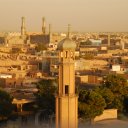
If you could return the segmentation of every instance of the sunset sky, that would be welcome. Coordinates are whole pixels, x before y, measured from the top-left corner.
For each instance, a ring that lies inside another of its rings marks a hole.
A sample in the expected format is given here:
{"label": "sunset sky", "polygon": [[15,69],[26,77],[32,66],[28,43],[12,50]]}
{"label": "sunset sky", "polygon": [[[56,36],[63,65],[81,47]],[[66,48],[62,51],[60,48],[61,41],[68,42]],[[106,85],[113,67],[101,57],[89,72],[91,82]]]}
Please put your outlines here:
{"label": "sunset sky", "polygon": [[73,31],[90,32],[99,32],[107,31],[112,32],[119,31],[128,32],[128,0],[0,0],[0,31],[20,31],[21,21],[21,17],[24,16],[26,17],[26,25],[27,31],[41,31],[42,19],[43,16],[45,16],[47,25],[47,27],[50,22],[52,25],[53,31],[66,31],[67,25],[69,22],[72,26]]}

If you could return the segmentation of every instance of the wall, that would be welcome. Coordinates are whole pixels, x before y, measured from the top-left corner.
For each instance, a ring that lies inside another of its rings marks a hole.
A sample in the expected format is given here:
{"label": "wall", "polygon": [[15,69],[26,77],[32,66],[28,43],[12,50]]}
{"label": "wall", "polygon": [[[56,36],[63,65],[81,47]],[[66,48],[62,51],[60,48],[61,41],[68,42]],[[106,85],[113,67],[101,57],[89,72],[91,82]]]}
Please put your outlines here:
{"label": "wall", "polygon": [[85,83],[98,84],[102,81],[102,78],[97,76],[91,75],[86,75],[82,76],[78,76],[76,77],[77,81],[79,81],[81,83]]}
{"label": "wall", "polygon": [[81,83],[88,83],[88,75],[84,76],[80,76],[81,80]]}
{"label": "wall", "polygon": [[108,119],[117,119],[117,109],[106,109],[108,110],[104,110],[103,114],[99,116],[96,116],[94,120],[94,122],[103,120]]}

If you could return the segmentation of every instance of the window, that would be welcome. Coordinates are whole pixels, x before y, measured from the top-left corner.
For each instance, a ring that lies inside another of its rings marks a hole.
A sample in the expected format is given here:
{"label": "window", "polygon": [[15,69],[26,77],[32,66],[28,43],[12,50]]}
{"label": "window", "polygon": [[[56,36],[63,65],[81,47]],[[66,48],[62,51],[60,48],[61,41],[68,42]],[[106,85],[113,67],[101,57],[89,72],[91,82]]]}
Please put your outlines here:
{"label": "window", "polygon": [[65,55],[66,53],[65,58],[68,58],[68,51],[66,51]]}
{"label": "window", "polygon": [[67,85],[65,85],[65,94],[68,94],[69,92],[69,86]]}

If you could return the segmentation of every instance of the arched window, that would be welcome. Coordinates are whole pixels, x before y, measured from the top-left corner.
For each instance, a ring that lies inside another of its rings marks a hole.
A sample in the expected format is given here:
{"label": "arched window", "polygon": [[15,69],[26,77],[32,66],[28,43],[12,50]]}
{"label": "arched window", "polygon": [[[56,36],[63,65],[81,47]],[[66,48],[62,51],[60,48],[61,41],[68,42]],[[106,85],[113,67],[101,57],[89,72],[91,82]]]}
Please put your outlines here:
{"label": "arched window", "polygon": [[65,54],[65,58],[68,58],[68,51],[66,51]]}

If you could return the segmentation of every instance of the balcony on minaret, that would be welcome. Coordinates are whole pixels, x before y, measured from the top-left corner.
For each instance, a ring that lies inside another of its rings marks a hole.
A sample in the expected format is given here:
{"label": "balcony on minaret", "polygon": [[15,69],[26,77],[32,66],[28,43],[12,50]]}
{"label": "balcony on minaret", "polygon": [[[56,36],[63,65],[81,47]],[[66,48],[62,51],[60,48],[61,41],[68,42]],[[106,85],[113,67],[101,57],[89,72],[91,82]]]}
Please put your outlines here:
{"label": "balcony on minaret", "polygon": [[73,60],[73,63],[75,58],[74,51],[62,51],[64,52],[60,52],[60,61],[63,61],[63,63],[68,62],[72,62]]}

